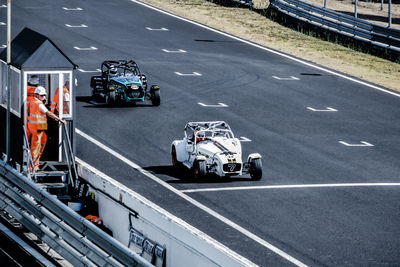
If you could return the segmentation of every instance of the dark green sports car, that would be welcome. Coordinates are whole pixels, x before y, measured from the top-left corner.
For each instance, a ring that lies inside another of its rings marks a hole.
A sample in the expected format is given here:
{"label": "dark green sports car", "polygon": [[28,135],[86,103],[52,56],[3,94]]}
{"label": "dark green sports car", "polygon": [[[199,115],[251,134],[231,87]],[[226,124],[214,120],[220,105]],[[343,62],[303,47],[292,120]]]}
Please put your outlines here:
{"label": "dark green sports car", "polygon": [[152,105],[156,106],[160,105],[160,87],[156,85],[152,85],[148,91],[146,75],[140,73],[139,67],[137,65],[133,60],[109,60],[103,62],[101,68],[101,75],[91,77],[92,98],[103,98],[106,104],[124,103],[143,102],[147,100],[151,101]]}

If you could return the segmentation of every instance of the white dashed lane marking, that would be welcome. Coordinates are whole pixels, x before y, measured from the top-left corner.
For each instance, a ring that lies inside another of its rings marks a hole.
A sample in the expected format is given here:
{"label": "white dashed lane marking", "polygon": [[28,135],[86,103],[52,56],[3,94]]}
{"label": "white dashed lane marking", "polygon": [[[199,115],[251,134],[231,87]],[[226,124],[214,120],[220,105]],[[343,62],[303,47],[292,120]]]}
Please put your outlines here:
{"label": "white dashed lane marking", "polygon": [[87,28],[88,26],[84,24],[76,25],[65,24],[65,26],[72,28]]}
{"label": "white dashed lane marking", "polygon": [[79,50],[88,51],[93,50],[97,50],[99,49],[93,46],[85,48],[83,48],[75,46],[74,49]]}
{"label": "white dashed lane marking", "polygon": [[307,107],[307,109],[308,109],[315,112],[336,112],[339,110],[329,107],[324,108],[326,109],[315,109],[311,107]]}
{"label": "white dashed lane marking", "polygon": [[188,51],[182,50],[184,49],[172,50],[163,49],[161,50],[167,53],[185,53]]}
{"label": "white dashed lane marking", "polygon": [[82,11],[83,9],[78,7],[76,8],[71,8],[63,7],[64,10],[71,11]]}
{"label": "white dashed lane marking", "polygon": [[79,67],[78,71],[85,73],[92,73],[101,72],[101,70],[100,69],[92,70],[88,70],[80,69]]}
{"label": "white dashed lane marking", "polygon": [[175,72],[176,75],[183,76],[201,76],[203,75],[197,72],[187,73]]}
{"label": "white dashed lane marking", "polygon": [[198,103],[198,104],[204,107],[228,107],[228,105],[223,103],[218,103],[217,105],[213,104],[215,105],[211,104],[206,104],[199,102]]}
{"label": "white dashed lane marking", "polygon": [[147,30],[154,31],[170,31],[166,28],[154,28],[146,27]]}

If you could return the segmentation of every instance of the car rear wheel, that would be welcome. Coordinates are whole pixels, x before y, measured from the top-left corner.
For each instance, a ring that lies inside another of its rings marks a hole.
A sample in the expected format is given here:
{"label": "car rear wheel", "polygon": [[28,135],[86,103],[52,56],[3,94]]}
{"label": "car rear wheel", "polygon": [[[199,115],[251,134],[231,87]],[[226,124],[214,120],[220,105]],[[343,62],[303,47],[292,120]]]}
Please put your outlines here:
{"label": "car rear wheel", "polygon": [[204,161],[197,161],[197,159],[194,163],[193,168],[193,176],[194,180],[199,180],[205,177],[206,175],[206,162]]}
{"label": "car rear wheel", "polygon": [[252,159],[250,162],[250,168],[249,172],[252,180],[260,180],[262,177],[262,164],[261,159]]}

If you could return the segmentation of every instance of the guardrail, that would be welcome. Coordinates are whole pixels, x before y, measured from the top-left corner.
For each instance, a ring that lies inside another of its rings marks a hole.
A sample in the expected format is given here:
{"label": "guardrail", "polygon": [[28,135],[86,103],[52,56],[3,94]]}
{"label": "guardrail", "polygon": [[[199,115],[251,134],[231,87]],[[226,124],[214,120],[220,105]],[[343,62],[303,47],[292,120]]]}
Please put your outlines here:
{"label": "guardrail", "polygon": [[298,0],[271,0],[270,4],[275,9],[298,20],[344,35],[372,45],[387,49],[400,56],[400,30],[389,28],[379,25],[345,14],[331,10]]}
{"label": "guardrail", "polygon": [[0,159],[0,209],[4,210],[16,219],[25,227],[62,256],[68,261],[75,266],[154,266],[146,260],[138,255],[104,232],[93,224],[76,213],[43,189],[41,189],[33,182],[2,161]]}

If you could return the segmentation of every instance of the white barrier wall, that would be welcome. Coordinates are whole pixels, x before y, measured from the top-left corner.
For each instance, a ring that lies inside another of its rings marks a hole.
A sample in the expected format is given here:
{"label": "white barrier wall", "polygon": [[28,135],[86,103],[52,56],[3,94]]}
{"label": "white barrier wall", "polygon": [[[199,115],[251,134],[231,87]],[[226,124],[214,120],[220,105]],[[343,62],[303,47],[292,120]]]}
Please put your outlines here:
{"label": "white barrier wall", "polygon": [[[88,182],[90,186],[90,191],[94,191],[96,200],[99,206],[99,217],[103,219],[104,225],[113,231],[113,237],[128,246],[130,238],[130,220],[132,227],[145,237],[155,242],[161,247],[166,248],[166,266],[181,267],[192,266],[190,267],[219,266],[257,266],[246,259],[182,220],[174,216],[130,189],[97,170],[81,160],[77,158],[78,170],[79,176]],[[132,243],[131,241],[130,248],[138,253],[142,252],[142,248]],[[151,256],[145,252],[141,255],[151,262]],[[156,258],[155,265],[162,266],[162,262],[161,258]],[[137,218],[131,215],[137,212]]]}

